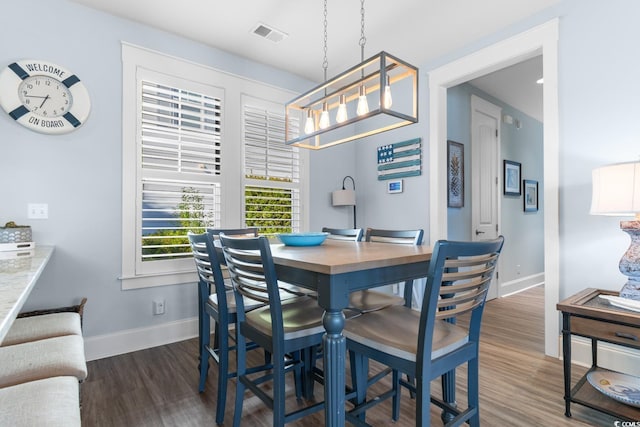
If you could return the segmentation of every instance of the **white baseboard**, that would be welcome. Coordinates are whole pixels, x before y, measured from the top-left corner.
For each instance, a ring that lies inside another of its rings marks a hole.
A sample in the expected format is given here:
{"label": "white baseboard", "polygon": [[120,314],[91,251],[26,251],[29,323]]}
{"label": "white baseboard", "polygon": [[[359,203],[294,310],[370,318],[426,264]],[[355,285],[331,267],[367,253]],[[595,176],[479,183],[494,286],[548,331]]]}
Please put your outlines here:
{"label": "white baseboard", "polygon": [[[638,376],[640,376],[640,351],[599,341],[597,354],[598,360],[598,366],[616,371]],[[572,354],[571,352],[572,363],[583,366],[590,367],[592,363],[591,354],[591,340],[583,337],[572,336]],[[559,339],[559,348],[562,349],[562,337],[560,334]],[[562,353],[559,358],[562,359]]]}
{"label": "white baseboard", "polygon": [[499,295],[502,297],[519,292],[529,288],[543,284],[545,279],[544,272],[532,275],[507,282],[501,283]]}
{"label": "white baseboard", "polygon": [[85,351],[85,356],[87,361],[95,360],[167,344],[193,338],[198,336],[198,325],[197,318],[190,318],[148,327],[132,329],[110,334],[88,337],[84,339]]}

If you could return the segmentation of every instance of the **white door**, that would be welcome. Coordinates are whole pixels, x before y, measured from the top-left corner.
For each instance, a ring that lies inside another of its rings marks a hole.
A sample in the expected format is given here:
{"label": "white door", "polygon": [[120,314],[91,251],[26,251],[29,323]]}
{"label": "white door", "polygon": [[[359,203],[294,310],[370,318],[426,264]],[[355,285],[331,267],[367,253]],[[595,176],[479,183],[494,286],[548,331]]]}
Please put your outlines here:
{"label": "white door", "polygon": [[[500,152],[499,151],[500,143],[499,128],[502,109],[472,94],[471,103],[471,146],[472,164],[471,168],[472,222],[472,241],[495,239],[499,234],[499,196],[500,192],[499,181],[500,172],[499,161]],[[491,299],[499,297],[499,264],[487,297]]]}

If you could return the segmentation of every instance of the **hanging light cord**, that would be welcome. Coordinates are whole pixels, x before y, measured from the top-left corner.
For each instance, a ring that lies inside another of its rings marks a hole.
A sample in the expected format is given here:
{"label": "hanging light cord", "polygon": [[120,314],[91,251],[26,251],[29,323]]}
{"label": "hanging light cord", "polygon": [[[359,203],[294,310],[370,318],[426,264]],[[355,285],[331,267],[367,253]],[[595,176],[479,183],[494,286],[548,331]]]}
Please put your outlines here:
{"label": "hanging light cord", "polygon": [[359,42],[359,44],[361,48],[361,62],[365,61],[364,60],[364,51],[366,42],[365,31],[365,15],[364,0],[361,0],[361,36]]}
{"label": "hanging light cord", "polygon": [[[328,60],[327,58],[328,46],[327,39],[328,41],[327,22],[327,18],[328,14],[327,9],[327,0],[324,0],[324,23],[323,21],[324,28],[324,58],[322,66],[324,71],[324,80],[326,83],[327,77]],[[326,95],[326,88],[325,93]]]}

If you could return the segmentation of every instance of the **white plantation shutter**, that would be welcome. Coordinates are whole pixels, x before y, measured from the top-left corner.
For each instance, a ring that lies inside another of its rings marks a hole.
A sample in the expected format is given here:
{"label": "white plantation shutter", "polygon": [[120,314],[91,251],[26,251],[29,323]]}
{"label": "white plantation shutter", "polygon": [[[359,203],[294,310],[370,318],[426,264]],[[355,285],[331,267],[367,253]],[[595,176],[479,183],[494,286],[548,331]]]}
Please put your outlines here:
{"label": "white plantation shutter", "polygon": [[244,96],[243,101],[243,129],[245,184],[245,210],[244,214],[246,226],[254,226],[259,228],[261,234],[269,235],[286,232],[299,231],[300,227],[300,157],[299,148],[285,145],[285,116],[283,106]]}
{"label": "white plantation shutter", "polygon": [[122,85],[123,112],[122,165],[122,269],[120,278],[123,290],[191,283],[198,280],[186,235],[189,230],[203,231],[204,227],[236,228],[245,226],[245,222],[257,223],[264,234],[303,229],[308,222],[307,213],[300,207],[308,201],[305,164],[308,158],[307,151],[284,146],[284,103],[295,94],[274,86],[200,64],[122,42]]}
{"label": "white plantation shutter", "polygon": [[221,169],[221,127],[222,103],[220,98],[143,80],[142,85],[141,119],[140,198],[142,205],[140,211],[141,218],[139,230],[141,261],[172,260],[191,256],[191,250],[186,236],[188,231],[201,232],[207,227],[220,226],[221,186],[216,179]]}

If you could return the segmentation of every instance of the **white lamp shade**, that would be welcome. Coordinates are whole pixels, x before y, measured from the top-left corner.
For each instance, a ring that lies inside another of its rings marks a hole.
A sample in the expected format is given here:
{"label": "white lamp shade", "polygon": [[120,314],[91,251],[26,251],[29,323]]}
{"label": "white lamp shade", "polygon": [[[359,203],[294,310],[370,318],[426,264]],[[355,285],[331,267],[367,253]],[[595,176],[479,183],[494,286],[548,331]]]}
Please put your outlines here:
{"label": "white lamp shade", "polygon": [[623,163],[604,166],[593,170],[592,175],[592,197],[591,214],[600,215],[625,216],[633,216],[640,212],[640,162],[633,162],[629,163]]}
{"label": "white lamp shade", "polygon": [[354,190],[342,189],[344,190],[337,190],[332,192],[332,206],[355,206],[356,202],[356,194]]}

